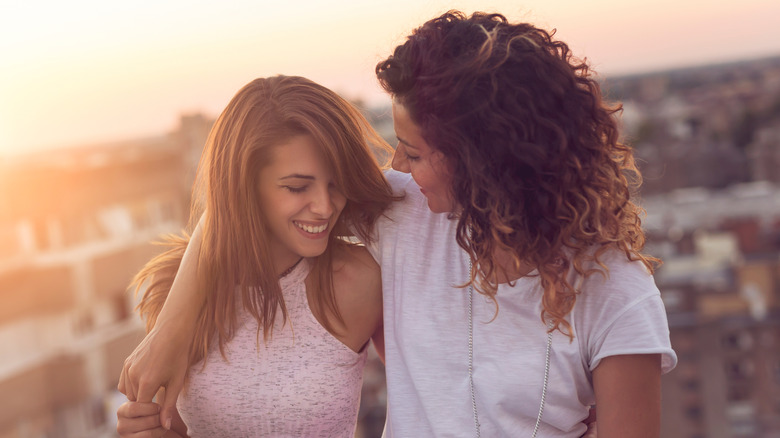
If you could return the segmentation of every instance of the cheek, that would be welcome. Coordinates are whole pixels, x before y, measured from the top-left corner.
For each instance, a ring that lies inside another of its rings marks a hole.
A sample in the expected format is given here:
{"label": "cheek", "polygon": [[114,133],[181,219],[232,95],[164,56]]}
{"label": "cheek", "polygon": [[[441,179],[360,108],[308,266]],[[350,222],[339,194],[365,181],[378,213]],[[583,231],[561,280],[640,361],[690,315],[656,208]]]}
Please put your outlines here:
{"label": "cheek", "polygon": [[346,202],[346,198],[344,195],[338,194],[340,195],[334,195],[332,198],[332,202],[334,205],[334,209],[336,210],[336,214],[337,216],[342,212],[346,205],[347,201]]}
{"label": "cheek", "polygon": [[439,159],[431,161],[429,168],[429,179],[436,184],[440,188],[449,190],[449,188],[452,184],[453,172],[450,166],[442,159]]}
{"label": "cheek", "polygon": [[415,182],[422,188],[429,191],[432,190],[437,190],[442,185],[439,180],[439,176],[429,162],[422,162],[411,167],[411,175]]}
{"label": "cheek", "polygon": [[271,198],[266,206],[271,215],[275,217],[278,222],[285,222],[289,220],[289,218],[299,213],[304,206],[297,198],[284,194],[280,194],[280,196],[276,196]]}

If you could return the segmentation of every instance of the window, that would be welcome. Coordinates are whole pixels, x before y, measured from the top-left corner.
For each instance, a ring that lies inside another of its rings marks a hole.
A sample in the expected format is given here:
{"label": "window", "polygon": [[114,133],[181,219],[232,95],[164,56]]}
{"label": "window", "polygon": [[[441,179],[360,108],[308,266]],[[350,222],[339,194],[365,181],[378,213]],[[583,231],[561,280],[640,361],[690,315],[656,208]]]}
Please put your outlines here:
{"label": "window", "polygon": [[721,342],[724,349],[728,349],[744,351],[749,350],[753,347],[754,342],[753,335],[747,330],[740,330],[725,334],[721,339]]}

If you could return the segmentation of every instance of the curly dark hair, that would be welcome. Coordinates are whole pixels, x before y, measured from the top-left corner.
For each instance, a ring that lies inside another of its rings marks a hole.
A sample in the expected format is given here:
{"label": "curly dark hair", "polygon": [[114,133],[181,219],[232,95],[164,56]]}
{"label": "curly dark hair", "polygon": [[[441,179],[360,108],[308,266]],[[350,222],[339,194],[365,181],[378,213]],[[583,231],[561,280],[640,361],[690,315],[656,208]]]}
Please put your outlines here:
{"label": "curly dark hair", "polygon": [[[574,57],[566,43],[553,39],[555,34],[526,23],[511,24],[503,15],[477,12],[470,16],[452,10],[418,27],[390,57],[376,65],[377,76],[384,89],[403,105],[429,145],[443,153],[453,168],[452,198],[458,206],[457,241],[481,267],[470,279],[479,291],[493,298],[497,287],[497,251],[512,254],[516,268],[525,263],[537,268],[544,291],[542,319],[552,321],[554,329],[573,335],[565,317],[575,305],[577,280],[566,278],[572,267],[581,280],[597,271],[608,275],[607,266],[598,259],[610,248],[620,249],[631,260],[641,260],[651,272],[658,259],[640,254],[645,240],[640,221],[641,208],[631,201],[632,192],[642,182],[630,148],[619,141],[616,115],[621,105],[607,105],[586,61]],[[595,260],[599,268],[590,270],[585,262]]]}

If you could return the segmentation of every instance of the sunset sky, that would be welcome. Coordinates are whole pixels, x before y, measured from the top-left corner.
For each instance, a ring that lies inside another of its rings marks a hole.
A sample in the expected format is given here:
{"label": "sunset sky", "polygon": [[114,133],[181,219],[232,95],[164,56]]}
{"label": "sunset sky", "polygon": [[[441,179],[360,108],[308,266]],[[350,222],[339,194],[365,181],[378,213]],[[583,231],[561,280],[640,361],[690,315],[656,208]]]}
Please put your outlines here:
{"label": "sunset sky", "polygon": [[74,0],[9,2],[0,2],[0,157],[43,148],[72,146],[160,135],[175,128],[180,114],[200,112],[215,116],[242,85],[257,77],[282,73],[309,77],[349,97],[377,104],[388,101],[374,81],[373,69],[412,28],[449,9],[500,11],[514,21],[529,21],[542,27],[558,29],[557,37],[569,43],[577,56],[586,56],[603,76],[766,56],[780,55],[780,2],[774,0],[710,1],[694,0],[515,0],[445,1],[441,0],[345,1],[281,0],[229,1],[166,0],[123,2]]}

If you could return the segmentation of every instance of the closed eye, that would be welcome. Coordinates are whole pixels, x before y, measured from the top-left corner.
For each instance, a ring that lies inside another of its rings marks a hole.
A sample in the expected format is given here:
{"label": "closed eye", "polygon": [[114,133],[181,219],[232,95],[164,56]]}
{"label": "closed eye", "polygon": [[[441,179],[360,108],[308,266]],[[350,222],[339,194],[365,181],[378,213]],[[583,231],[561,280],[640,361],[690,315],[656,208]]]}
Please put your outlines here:
{"label": "closed eye", "polygon": [[407,160],[412,161],[416,161],[420,159],[420,157],[418,156],[413,156],[406,152],[404,152],[404,154]]}
{"label": "closed eye", "polygon": [[304,192],[307,188],[307,186],[282,186],[287,190],[292,193],[300,193]]}
{"label": "closed eye", "polygon": [[[396,137],[398,141],[398,145],[396,149],[404,154],[405,159],[411,161],[416,161],[420,159],[420,157],[415,155],[411,155],[407,152],[409,147],[413,147],[407,142],[399,137]],[[403,147],[402,152],[401,147]]]}

